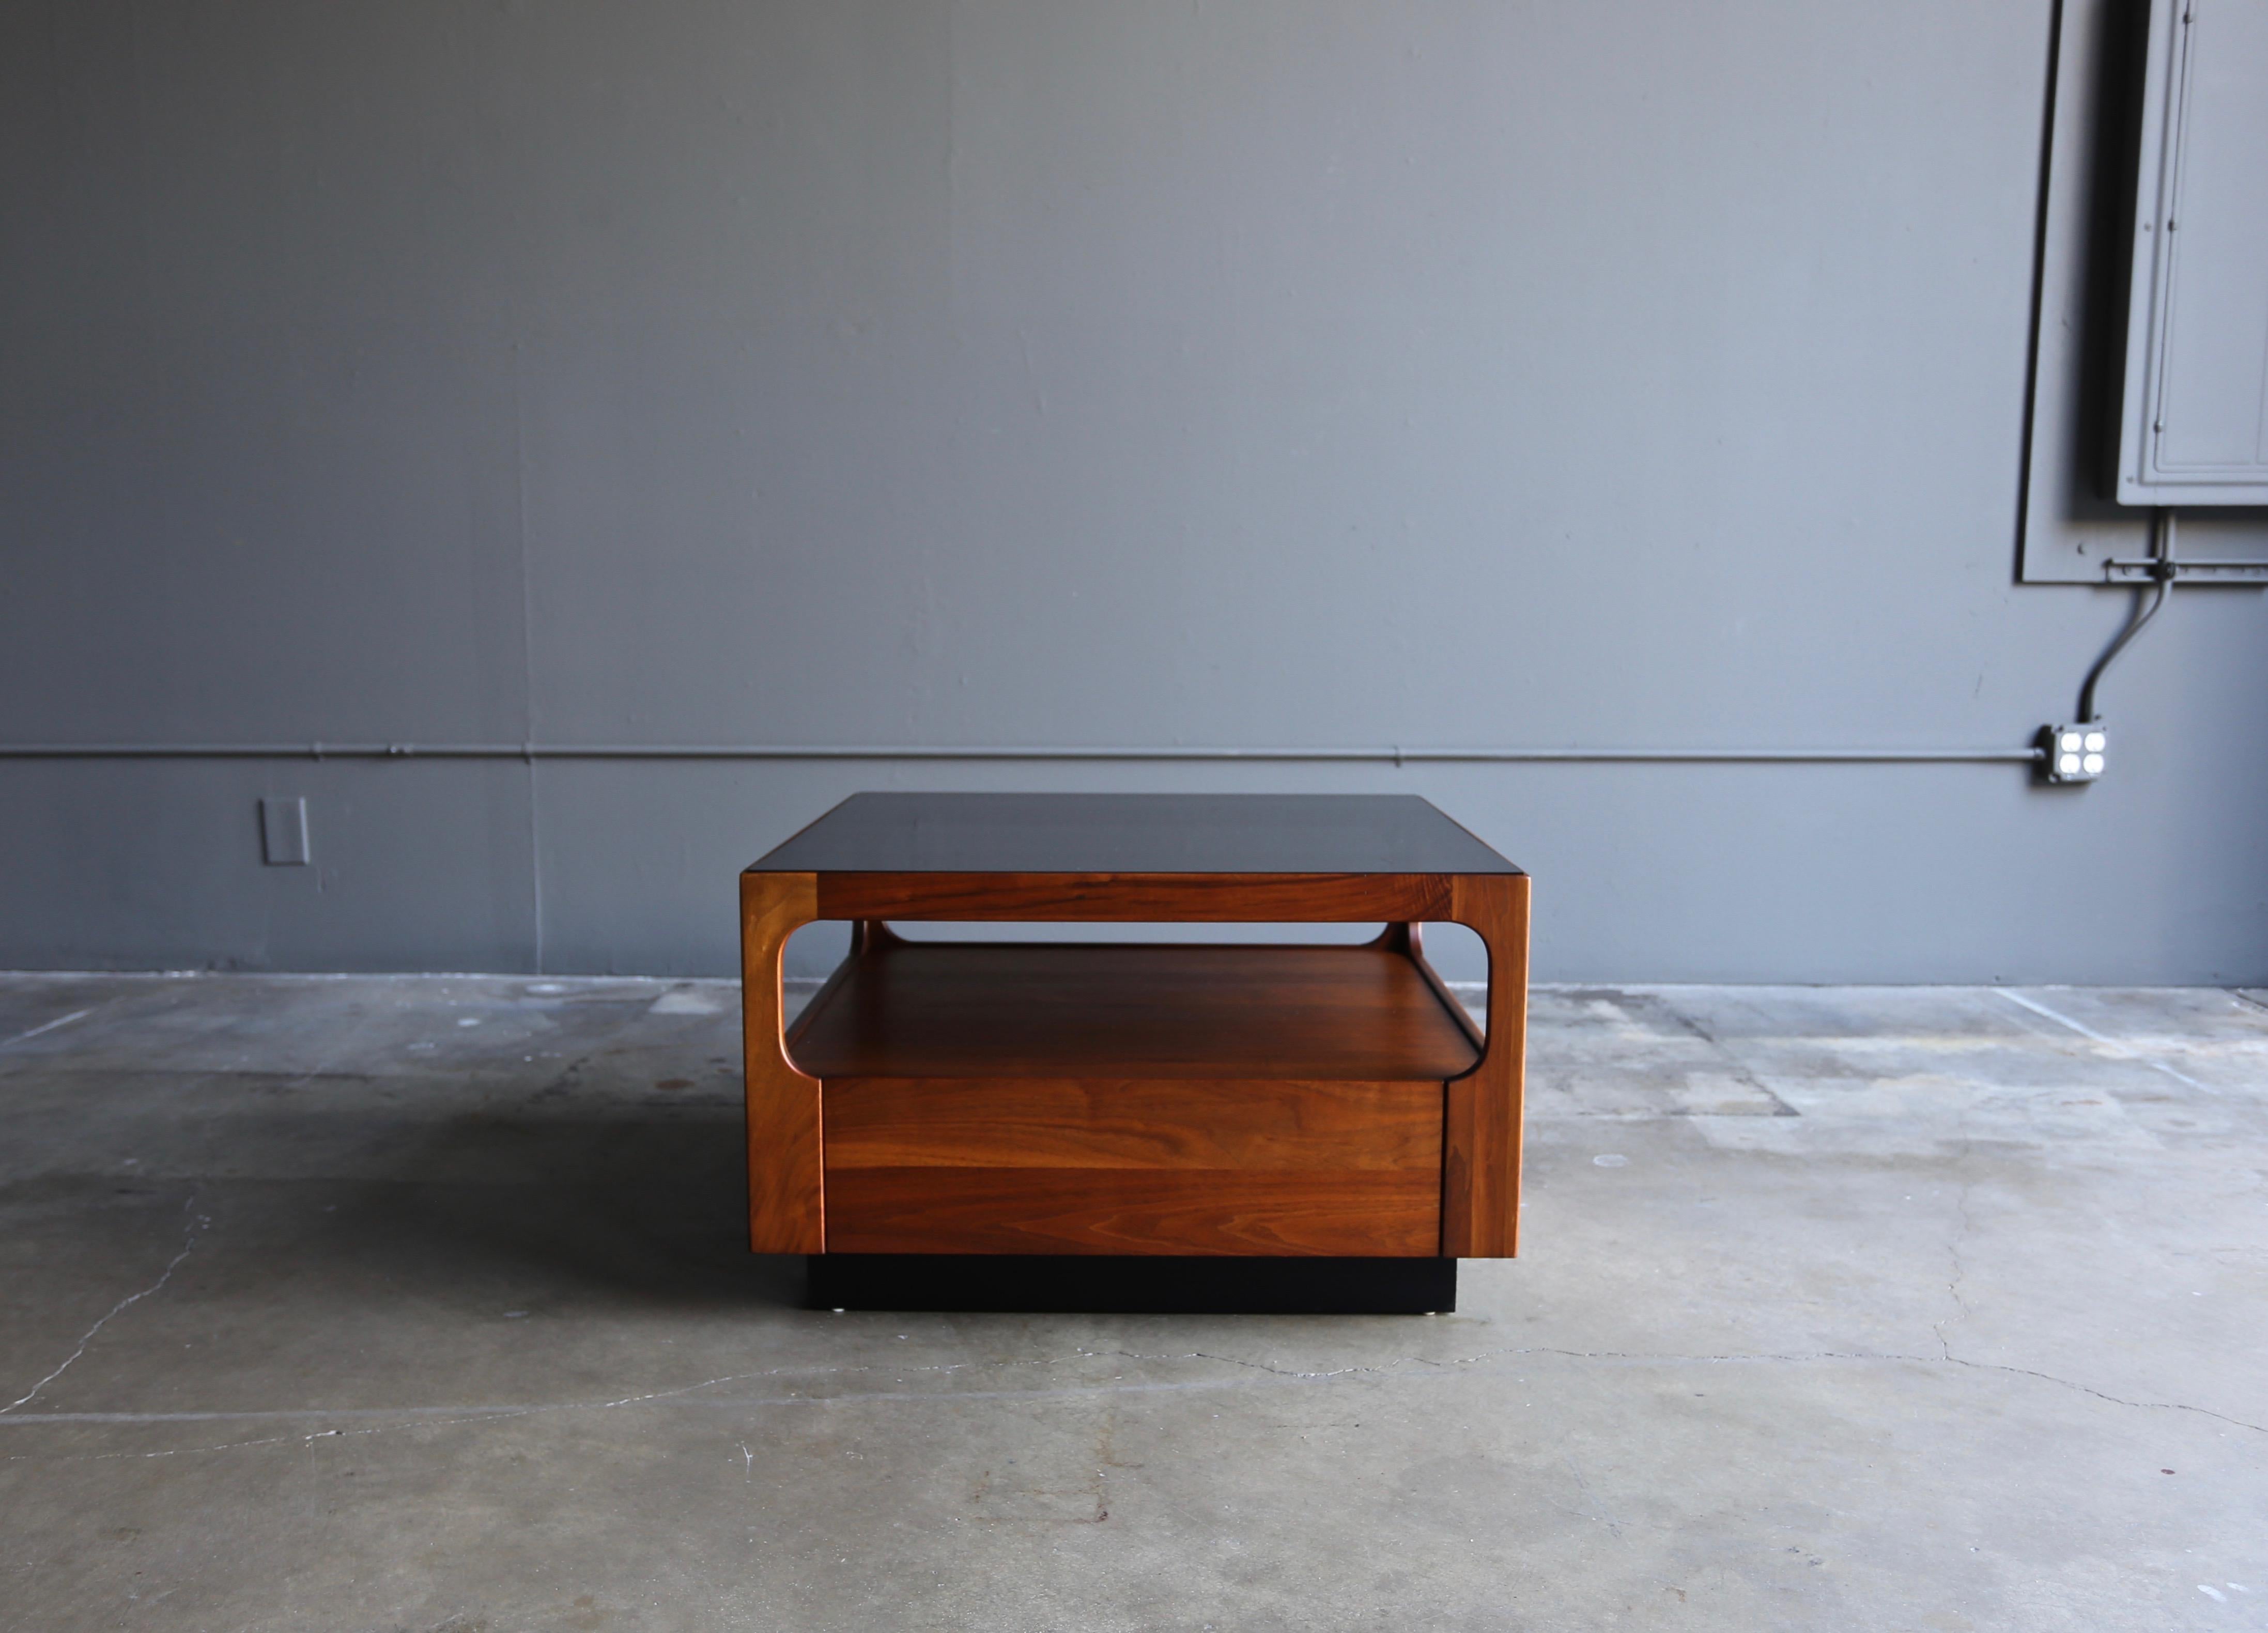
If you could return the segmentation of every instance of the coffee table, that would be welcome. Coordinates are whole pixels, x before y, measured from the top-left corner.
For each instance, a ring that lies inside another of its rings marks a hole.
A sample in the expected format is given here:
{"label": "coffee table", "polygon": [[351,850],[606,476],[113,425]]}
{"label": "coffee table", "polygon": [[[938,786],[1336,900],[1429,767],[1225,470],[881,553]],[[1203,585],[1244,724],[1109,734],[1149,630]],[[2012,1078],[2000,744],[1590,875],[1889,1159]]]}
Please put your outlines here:
{"label": "coffee table", "polygon": [[[942,1302],[946,1262],[1042,1268],[1083,1286],[1099,1257],[1144,1259],[1150,1286],[1213,1287],[1234,1308],[1267,1303],[1220,1275],[1243,1261],[1288,1269],[1292,1305],[1332,1304],[1336,1285],[1359,1307],[1450,1307],[1457,1258],[1512,1256],[1517,1243],[1528,902],[1528,876],[1424,799],[1407,796],[867,793],[851,797],[741,875],[750,1243],[757,1252],[810,1254],[816,1302],[861,1269],[902,1291],[886,1303]],[[1375,939],[1338,945],[908,940],[890,924],[922,921],[1380,923]],[[1469,925],[1489,953],[1485,1036],[1425,960],[1420,925],[1442,920]],[[784,1024],[783,952],[793,931],[817,919],[852,922],[851,951],[791,1026]],[[1027,1291],[962,1300],[1047,1303],[1035,1281]]]}

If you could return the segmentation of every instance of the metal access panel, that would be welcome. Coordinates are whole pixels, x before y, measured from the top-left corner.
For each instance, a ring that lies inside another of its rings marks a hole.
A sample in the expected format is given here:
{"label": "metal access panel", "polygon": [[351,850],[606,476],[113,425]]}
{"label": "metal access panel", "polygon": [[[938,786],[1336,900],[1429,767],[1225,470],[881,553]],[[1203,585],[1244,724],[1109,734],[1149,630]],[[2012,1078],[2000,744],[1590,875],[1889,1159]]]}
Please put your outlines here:
{"label": "metal access panel", "polygon": [[2268,505],[2268,0],[2150,0],[2139,153],[2122,412],[2117,445],[2117,497],[2129,505]]}

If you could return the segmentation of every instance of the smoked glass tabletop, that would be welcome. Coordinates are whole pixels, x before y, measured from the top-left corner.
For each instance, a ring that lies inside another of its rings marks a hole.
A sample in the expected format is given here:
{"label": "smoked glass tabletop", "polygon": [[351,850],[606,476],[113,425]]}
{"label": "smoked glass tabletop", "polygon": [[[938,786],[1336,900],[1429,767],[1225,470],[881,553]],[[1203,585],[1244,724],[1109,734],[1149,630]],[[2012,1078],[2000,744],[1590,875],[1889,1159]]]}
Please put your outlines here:
{"label": "smoked glass tabletop", "polygon": [[1211,794],[863,793],[850,797],[752,865],[750,872],[1178,874],[1513,874],[1521,871],[1423,798],[1410,795]]}

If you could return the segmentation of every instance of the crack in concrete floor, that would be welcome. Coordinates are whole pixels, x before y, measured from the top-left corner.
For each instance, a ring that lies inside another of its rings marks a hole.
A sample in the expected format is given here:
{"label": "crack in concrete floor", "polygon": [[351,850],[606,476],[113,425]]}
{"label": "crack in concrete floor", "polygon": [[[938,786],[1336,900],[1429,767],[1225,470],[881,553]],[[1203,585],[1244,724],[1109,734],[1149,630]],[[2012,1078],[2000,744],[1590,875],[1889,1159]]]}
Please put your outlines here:
{"label": "crack in concrete floor", "polygon": [[151,1284],[118,1300],[86,1329],[67,1357],[22,1395],[0,1407],[0,1419],[18,1412],[83,1357],[98,1335],[125,1311],[163,1290],[195,1247],[199,1237],[210,1223],[210,1217],[195,1213],[196,1195],[193,1192],[184,1204],[184,1211],[190,1216],[184,1243]]}

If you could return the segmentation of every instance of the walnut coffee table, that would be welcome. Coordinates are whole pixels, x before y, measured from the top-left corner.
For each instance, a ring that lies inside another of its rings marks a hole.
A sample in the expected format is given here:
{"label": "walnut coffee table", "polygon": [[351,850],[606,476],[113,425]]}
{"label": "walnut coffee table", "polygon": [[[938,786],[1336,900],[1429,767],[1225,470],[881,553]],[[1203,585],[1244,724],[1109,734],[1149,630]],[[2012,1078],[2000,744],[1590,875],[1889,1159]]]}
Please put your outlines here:
{"label": "walnut coffee table", "polygon": [[[1527,876],[1424,799],[1405,796],[862,794],[848,799],[748,869],[741,878],[751,1247],[810,1255],[814,1303],[894,1307],[1454,1308],[1455,1260],[1513,1255],[1518,1224],[1528,894]],[[1382,922],[1381,936],[1357,945],[908,941],[892,921]],[[851,952],[791,1027],[784,1024],[782,951],[797,927],[819,919],[853,922]],[[1469,924],[1489,953],[1485,1037],[1424,960],[1418,926],[1430,920]]]}

